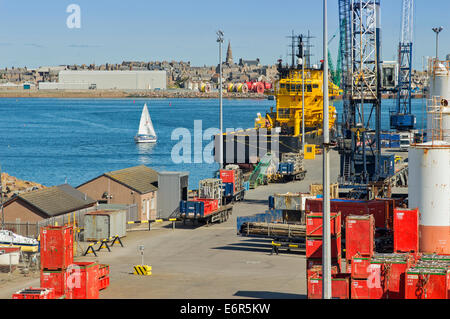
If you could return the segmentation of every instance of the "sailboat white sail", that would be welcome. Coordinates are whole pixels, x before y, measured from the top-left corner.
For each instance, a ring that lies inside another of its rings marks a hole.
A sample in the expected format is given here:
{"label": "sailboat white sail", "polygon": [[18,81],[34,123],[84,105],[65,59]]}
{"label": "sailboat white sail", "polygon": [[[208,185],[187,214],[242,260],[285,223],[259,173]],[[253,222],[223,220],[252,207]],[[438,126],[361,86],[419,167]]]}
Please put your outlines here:
{"label": "sailboat white sail", "polygon": [[135,141],[139,143],[153,143],[157,141],[157,138],[156,133],[154,129],[152,121],[148,111],[147,104],[145,104],[141,115],[140,123],[138,133],[135,138]]}

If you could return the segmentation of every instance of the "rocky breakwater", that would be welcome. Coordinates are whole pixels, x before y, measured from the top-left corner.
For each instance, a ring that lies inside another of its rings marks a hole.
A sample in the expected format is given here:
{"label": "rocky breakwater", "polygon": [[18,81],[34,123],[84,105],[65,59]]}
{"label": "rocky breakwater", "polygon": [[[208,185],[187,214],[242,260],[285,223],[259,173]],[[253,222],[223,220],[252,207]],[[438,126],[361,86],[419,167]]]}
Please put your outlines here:
{"label": "rocky breakwater", "polygon": [[36,183],[28,181],[24,181],[17,178],[13,176],[11,176],[6,173],[2,173],[1,176],[3,199],[6,200],[12,197],[21,193],[29,192],[31,191],[46,188],[43,185]]}

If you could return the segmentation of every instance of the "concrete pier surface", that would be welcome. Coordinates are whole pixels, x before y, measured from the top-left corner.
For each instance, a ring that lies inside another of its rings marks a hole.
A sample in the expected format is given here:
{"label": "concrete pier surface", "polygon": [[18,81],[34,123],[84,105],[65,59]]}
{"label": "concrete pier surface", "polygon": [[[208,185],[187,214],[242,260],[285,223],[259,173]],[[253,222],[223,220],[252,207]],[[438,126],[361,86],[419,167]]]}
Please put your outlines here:
{"label": "concrete pier surface", "polygon": [[[245,201],[235,204],[231,218],[227,222],[208,226],[194,226],[178,222],[174,231],[171,223],[153,224],[151,230],[130,231],[123,240],[124,248],[114,246],[110,254],[106,249],[99,253],[97,258],[80,257],[76,260],[96,261],[110,265],[110,286],[99,294],[101,299],[188,299],[276,298],[286,299],[295,298],[299,299],[306,298],[306,260],[303,252],[281,253],[277,255],[271,255],[271,240],[237,237],[236,218],[265,212],[268,208],[268,196],[276,193],[299,192],[309,192],[310,183],[322,183],[322,156],[317,156],[315,160],[304,161],[308,172],[304,181],[285,184],[270,184],[247,192]],[[0,298],[9,299],[13,293],[20,289],[31,286],[39,287],[39,280],[35,277],[28,280],[20,279],[0,283]],[[152,276],[140,276],[132,275],[134,265],[142,264],[138,245],[144,245],[144,263],[152,267]],[[331,183],[336,182],[339,171],[339,156],[337,152],[331,151]]]}

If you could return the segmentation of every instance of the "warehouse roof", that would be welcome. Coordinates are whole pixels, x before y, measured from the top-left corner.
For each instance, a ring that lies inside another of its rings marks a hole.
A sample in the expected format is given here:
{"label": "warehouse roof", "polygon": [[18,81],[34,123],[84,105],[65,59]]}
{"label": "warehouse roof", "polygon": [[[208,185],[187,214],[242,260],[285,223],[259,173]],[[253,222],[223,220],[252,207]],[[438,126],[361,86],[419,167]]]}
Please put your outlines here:
{"label": "warehouse roof", "polygon": [[56,186],[39,190],[21,194],[7,201],[4,206],[7,206],[14,201],[22,201],[36,209],[42,213],[43,217],[52,217],[72,212],[92,206],[97,202],[69,185],[65,184],[64,185]]}
{"label": "warehouse roof", "polygon": [[140,166],[132,167],[120,170],[109,172],[102,175],[79,186],[78,188],[86,184],[103,176],[105,176],[141,194],[144,194],[158,190],[158,173],[154,170],[144,165]]}

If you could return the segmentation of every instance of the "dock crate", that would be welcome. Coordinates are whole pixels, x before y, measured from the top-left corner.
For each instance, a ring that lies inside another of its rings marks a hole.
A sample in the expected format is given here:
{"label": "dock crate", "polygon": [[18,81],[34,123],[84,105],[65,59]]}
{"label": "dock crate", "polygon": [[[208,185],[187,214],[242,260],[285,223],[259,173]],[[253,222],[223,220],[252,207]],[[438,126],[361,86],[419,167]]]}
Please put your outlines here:
{"label": "dock crate", "polygon": [[[306,237],[306,258],[322,258],[322,254],[323,238],[321,237]],[[331,241],[331,258],[339,258],[341,255],[341,235],[339,234],[336,236],[332,236]]]}
{"label": "dock crate", "polygon": [[370,264],[371,258],[369,257],[364,257],[354,256],[351,261],[350,267],[351,271],[351,275],[352,279],[367,279],[370,275],[371,274],[370,270],[371,262]]}
{"label": "dock crate", "polygon": [[50,270],[67,269],[67,267],[73,263],[73,237],[74,235],[72,227],[64,226],[48,226],[41,229],[40,236],[41,269]]}
{"label": "dock crate", "polygon": [[[332,299],[350,299],[350,276],[343,274],[336,274],[332,276],[332,284],[331,282],[332,290]],[[322,276],[316,273],[309,277],[308,278],[308,289],[307,293],[308,299],[322,299],[322,290],[323,280]]]}
{"label": "dock crate", "polygon": [[405,282],[406,272],[410,265],[410,260],[408,255],[388,254],[384,254],[382,255],[375,255],[370,262],[373,273],[378,275],[382,287],[375,287],[371,293],[371,299],[404,299],[405,293]]}
{"label": "dock crate", "polygon": [[366,300],[371,299],[370,297],[368,283],[368,279],[352,279],[351,282],[351,299],[361,299]]}
{"label": "dock crate", "polygon": [[410,268],[406,273],[406,280],[405,299],[448,299],[448,290],[447,286],[449,279],[449,271],[442,268]]}
{"label": "dock crate", "polygon": [[359,216],[351,215],[346,217],[346,260],[351,261],[352,257],[355,256],[369,257],[373,256],[374,250],[375,225],[373,216],[369,215]]}
{"label": "dock crate", "polygon": [[[306,215],[306,236],[313,237],[318,237],[323,236],[323,213],[316,213],[312,212]],[[341,213],[330,213],[330,230],[331,236],[336,236],[341,234]]]}
{"label": "dock crate", "polygon": [[33,288],[32,287],[25,289],[21,290],[16,293],[12,295],[12,299],[55,299],[54,291],[53,289],[43,288]]}
{"label": "dock crate", "polygon": [[419,252],[419,213],[418,209],[400,209],[398,208],[394,210],[394,252]]}
{"label": "dock crate", "polygon": [[69,275],[67,270],[41,270],[40,279],[41,287],[44,288],[54,289],[55,298],[59,298],[69,293],[71,289],[69,289],[68,284],[68,277]]}
{"label": "dock crate", "polygon": [[99,267],[98,263],[94,262],[74,262],[75,267],[71,271],[71,277],[78,277],[77,285],[73,288],[73,299],[99,299]]}

